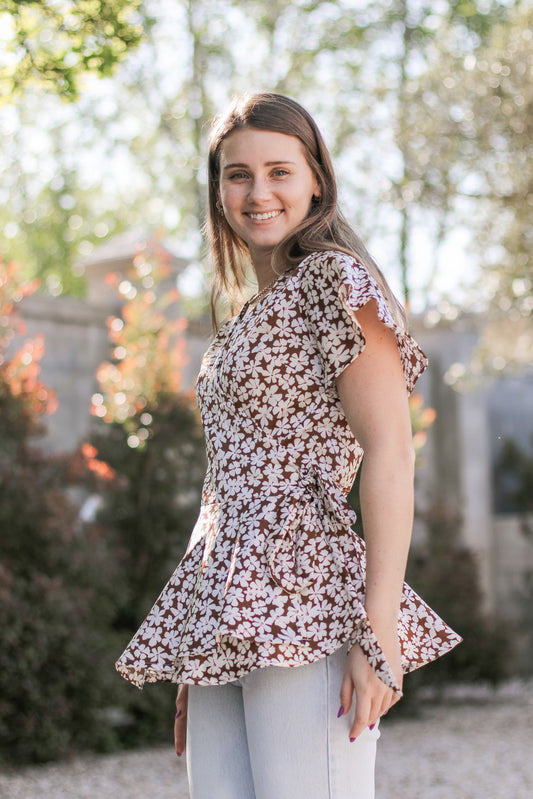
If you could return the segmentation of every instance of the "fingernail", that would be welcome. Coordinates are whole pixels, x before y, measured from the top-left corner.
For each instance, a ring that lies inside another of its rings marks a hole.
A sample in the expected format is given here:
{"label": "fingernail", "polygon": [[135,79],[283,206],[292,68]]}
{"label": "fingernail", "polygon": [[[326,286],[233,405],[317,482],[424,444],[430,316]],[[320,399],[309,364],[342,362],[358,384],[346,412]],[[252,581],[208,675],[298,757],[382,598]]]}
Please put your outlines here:
{"label": "fingernail", "polygon": [[357,738],[355,737],[350,737],[350,742],[355,742]]}
{"label": "fingernail", "polygon": [[337,717],[338,718],[340,718],[344,713],[344,707],[341,705],[338,712]]}
{"label": "fingernail", "polygon": [[375,728],[376,724],[377,723],[373,723],[373,724],[369,726],[369,728],[371,731]]}
{"label": "fingernail", "polygon": [[182,711],[180,709],[175,715],[175,719],[177,719],[182,715]]}

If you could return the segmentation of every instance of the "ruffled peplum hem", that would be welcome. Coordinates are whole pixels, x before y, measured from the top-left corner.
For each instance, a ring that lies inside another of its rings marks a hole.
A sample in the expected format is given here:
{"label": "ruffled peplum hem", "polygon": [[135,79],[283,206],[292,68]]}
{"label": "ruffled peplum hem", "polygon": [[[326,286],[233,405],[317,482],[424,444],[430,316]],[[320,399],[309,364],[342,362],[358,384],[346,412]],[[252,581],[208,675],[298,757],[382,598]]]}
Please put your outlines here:
{"label": "ruffled peplum hem", "polygon": [[[207,685],[232,681],[253,669],[268,665],[293,666],[309,663],[340,648],[345,642],[359,643],[378,676],[395,691],[401,692],[373,631],[360,598],[364,597],[365,562],[364,543],[350,528],[356,517],[341,492],[314,469],[307,469],[285,494],[272,496],[251,508],[246,516],[233,520],[222,505],[212,503],[203,507],[186,554],[137,633],[115,666],[121,675],[141,689],[144,682],[167,681]],[[445,653],[461,640],[405,583],[399,623],[403,670],[410,671]]]}

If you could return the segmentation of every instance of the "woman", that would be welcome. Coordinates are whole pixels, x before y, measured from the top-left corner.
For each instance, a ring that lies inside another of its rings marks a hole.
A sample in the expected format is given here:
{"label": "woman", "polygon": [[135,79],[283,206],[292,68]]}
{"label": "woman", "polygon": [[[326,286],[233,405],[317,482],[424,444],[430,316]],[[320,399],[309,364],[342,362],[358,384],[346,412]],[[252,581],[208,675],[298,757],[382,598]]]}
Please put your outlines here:
{"label": "woman", "polygon": [[[224,292],[235,303],[251,264],[259,291],[219,330],[204,358],[196,387],[207,441],[208,463],[201,511],[185,556],[116,668],[140,688],[145,681],[170,680],[179,683],[175,729],[176,751],[182,754],[186,736],[191,799],[368,799],[374,795],[374,763],[379,720],[401,696],[403,674],[443,654],[461,640],[403,581],[412,526],[414,462],[408,396],[427,359],[405,330],[404,315],[374,262],[338,210],[332,162],[314,121],[302,107],[285,96],[263,93],[239,100],[214,124],[209,155],[209,232],[215,269],[213,309]],[[360,498],[367,548],[350,528],[356,517],[345,500],[362,460]]]}

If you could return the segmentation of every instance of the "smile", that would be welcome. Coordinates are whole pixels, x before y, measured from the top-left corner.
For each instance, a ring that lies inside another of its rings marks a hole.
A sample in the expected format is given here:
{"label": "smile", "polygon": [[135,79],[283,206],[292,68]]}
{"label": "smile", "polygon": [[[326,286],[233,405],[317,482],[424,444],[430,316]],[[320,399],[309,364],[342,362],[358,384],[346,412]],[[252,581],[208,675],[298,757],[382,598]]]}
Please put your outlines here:
{"label": "smile", "polygon": [[251,219],[260,221],[274,218],[280,215],[283,212],[280,210],[273,211],[262,213],[257,213],[249,212],[248,215]]}

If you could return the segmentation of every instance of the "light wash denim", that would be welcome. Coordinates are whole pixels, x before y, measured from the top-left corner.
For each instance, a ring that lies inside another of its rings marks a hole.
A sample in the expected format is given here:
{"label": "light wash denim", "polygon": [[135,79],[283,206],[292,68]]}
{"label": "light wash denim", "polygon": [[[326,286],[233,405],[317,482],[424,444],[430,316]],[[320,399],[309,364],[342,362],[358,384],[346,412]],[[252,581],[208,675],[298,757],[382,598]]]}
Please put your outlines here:
{"label": "light wash denim", "polygon": [[255,670],[235,682],[218,686],[189,686],[187,761],[191,799],[373,799],[376,744],[379,737],[378,724],[372,731],[367,728],[352,744],[348,739],[353,716],[353,710],[338,720],[339,696],[347,646],[311,664],[293,668],[268,667]]}

